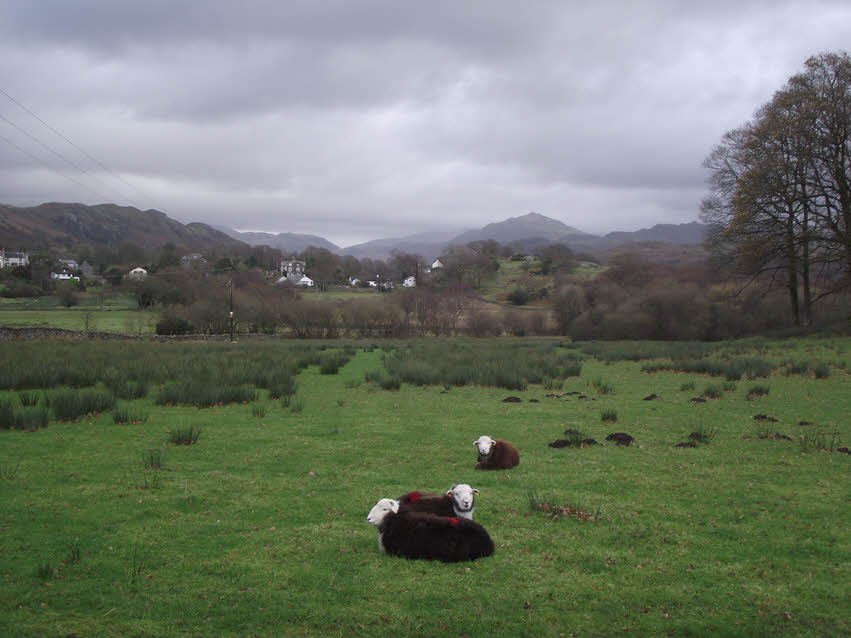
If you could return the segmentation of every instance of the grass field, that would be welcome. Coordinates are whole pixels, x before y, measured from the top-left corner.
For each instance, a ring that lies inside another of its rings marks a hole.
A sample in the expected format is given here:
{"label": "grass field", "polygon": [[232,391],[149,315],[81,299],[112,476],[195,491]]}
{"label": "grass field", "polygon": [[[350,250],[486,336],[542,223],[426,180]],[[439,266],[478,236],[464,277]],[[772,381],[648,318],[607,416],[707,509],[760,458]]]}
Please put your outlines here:
{"label": "grass field", "polygon": [[71,309],[52,308],[43,310],[14,310],[0,309],[0,325],[8,327],[45,327],[79,331],[83,330],[112,332],[130,334],[151,334],[155,332],[155,327],[159,317],[159,313],[149,311],[127,310],[104,310],[79,308]]}
{"label": "grass field", "polygon": [[[470,353],[470,375],[500,356],[506,368],[522,370],[532,355],[541,356],[540,370],[581,362],[581,374],[562,380],[555,374],[519,389],[445,383],[408,384],[390,392],[364,379],[385,376],[382,348],[363,348],[335,374],[321,374],[317,364],[301,370],[288,408],[261,389],[256,401],[202,409],[156,404],[154,387],[145,398],[121,401],[116,410],[30,431],[0,430],[0,636],[424,635],[515,636],[606,635],[837,636],[851,634],[851,456],[826,449],[851,444],[850,339],[803,339],[774,343],[757,341],[706,348],[719,362],[758,357],[777,367],[768,377],[730,381],[722,377],[670,371],[642,372],[647,360],[625,360],[685,346],[607,345],[556,347],[557,341],[543,342],[543,355],[524,346],[532,341],[437,341],[398,345],[409,374],[447,374],[429,366],[445,352]],[[414,489],[438,491],[463,481],[480,489],[475,516],[495,540],[496,554],[471,563],[443,564],[379,555],[375,531],[364,519],[375,501]],[[484,433],[512,441],[521,452],[520,466],[504,472],[476,472],[473,440]],[[162,355],[226,353],[225,346],[138,345],[117,365],[140,375]],[[234,357],[284,357],[291,344],[235,347]],[[570,427],[603,444],[579,448],[549,448]],[[56,365],[89,355],[99,344],[64,344]],[[167,443],[176,430],[201,429],[196,445]],[[689,448],[673,447],[697,431],[714,434],[711,443]],[[629,433],[636,442],[627,448],[604,440],[612,432]],[[142,423],[115,424],[114,413],[131,409]],[[710,384],[721,396],[695,404]],[[530,509],[530,496],[549,505],[549,513]],[[21,393],[6,389],[1,395],[23,401]],[[7,361],[17,346],[3,345]],[[706,354],[698,343],[689,356]],[[778,421],[754,421],[758,413]],[[149,360],[141,348],[156,349]]]}

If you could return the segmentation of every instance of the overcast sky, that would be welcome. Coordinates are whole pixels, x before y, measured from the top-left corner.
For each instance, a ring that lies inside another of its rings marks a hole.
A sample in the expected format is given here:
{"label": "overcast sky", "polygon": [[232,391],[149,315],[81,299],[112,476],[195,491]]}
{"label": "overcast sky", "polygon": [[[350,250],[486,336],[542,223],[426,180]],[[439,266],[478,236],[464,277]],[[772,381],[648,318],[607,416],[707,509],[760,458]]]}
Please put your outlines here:
{"label": "overcast sky", "polygon": [[[847,49],[851,40],[851,2],[648,2],[497,1],[308,0],[304,1],[162,0],[0,0],[0,191],[0,203],[31,206],[47,201],[108,202],[158,209],[183,222],[200,221],[246,230],[319,234],[342,247],[371,239],[436,230],[461,231],[534,211],[593,234],[696,220],[707,174],[700,164],[723,133],[746,121],[812,54]],[[16,104],[10,96],[85,152],[86,156]]]}

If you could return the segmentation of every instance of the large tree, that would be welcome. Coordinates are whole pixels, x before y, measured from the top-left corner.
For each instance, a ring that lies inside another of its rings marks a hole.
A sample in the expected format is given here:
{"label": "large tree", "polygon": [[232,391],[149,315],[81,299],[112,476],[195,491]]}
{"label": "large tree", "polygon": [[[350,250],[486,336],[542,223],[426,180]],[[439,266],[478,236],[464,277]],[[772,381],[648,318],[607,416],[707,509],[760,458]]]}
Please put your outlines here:
{"label": "large tree", "polygon": [[[797,325],[809,323],[811,306],[821,297],[848,285],[851,274],[851,247],[848,230],[851,219],[851,148],[848,141],[851,128],[851,60],[846,53],[818,55],[807,60],[804,72],[796,75],[759,110],[752,121],[726,134],[703,164],[710,170],[710,194],[702,203],[702,219],[712,227],[708,244],[715,257],[732,264],[754,280],[781,282],[788,291],[792,318]],[[812,292],[815,278],[819,278],[819,294]],[[845,275],[837,276],[839,263]]]}

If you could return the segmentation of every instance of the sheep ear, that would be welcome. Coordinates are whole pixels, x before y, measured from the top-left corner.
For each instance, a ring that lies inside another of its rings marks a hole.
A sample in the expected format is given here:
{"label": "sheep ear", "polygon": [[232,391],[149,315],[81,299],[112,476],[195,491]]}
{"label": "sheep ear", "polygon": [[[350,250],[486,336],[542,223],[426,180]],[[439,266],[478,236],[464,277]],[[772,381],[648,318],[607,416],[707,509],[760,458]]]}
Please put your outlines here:
{"label": "sheep ear", "polygon": [[475,446],[478,446],[478,440],[477,440],[473,442],[474,447]]}
{"label": "sheep ear", "polygon": [[479,494],[479,490],[475,488],[473,488],[472,491],[475,494]]}
{"label": "sheep ear", "polygon": [[391,509],[394,513],[398,513],[400,505],[399,501],[395,500],[391,500]]}
{"label": "sheep ear", "polygon": [[446,492],[446,496],[447,496],[451,497],[453,494],[452,489],[451,489]]}

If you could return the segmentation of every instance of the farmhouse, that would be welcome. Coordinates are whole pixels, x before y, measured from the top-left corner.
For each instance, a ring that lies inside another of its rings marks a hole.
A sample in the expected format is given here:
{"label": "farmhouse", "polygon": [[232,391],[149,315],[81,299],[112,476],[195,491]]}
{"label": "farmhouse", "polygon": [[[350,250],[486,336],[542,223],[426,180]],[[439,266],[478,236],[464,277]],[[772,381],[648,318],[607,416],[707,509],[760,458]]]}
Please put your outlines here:
{"label": "farmhouse", "polygon": [[305,274],[306,264],[304,261],[292,260],[290,261],[282,261],[280,267],[281,273],[288,276],[293,275],[298,275],[300,276]]}
{"label": "farmhouse", "polygon": [[416,277],[414,276],[409,276],[402,282],[402,286],[410,288],[412,287],[416,287]]}
{"label": "farmhouse", "polygon": [[68,281],[70,280],[79,281],[79,277],[76,276],[64,271],[62,272],[51,272],[51,278],[58,281]]}
{"label": "farmhouse", "polygon": [[0,267],[5,268],[11,268],[19,266],[27,266],[29,263],[29,258],[27,253],[23,252],[8,252],[4,249],[0,249]]}
{"label": "farmhouse", "polygon": [[78,261],[77,263],[75,259],[58,259],[57,264],[61,269],[66,270],[70,270],[75,271],[79,269]]}
{"label": "farmhouse", "polygon": [[186,255],[182,256],[180,260],[181,266],[184,268],[199,267],[207,264],[208,260],[204,256],[199,253],[193,253]]}
{"label": "farmhouse", "polygon": [[129,279],[138,280],[143,280],[147,278],[148,272],[144,268],[138,267],[129,272],[127,276]]}

